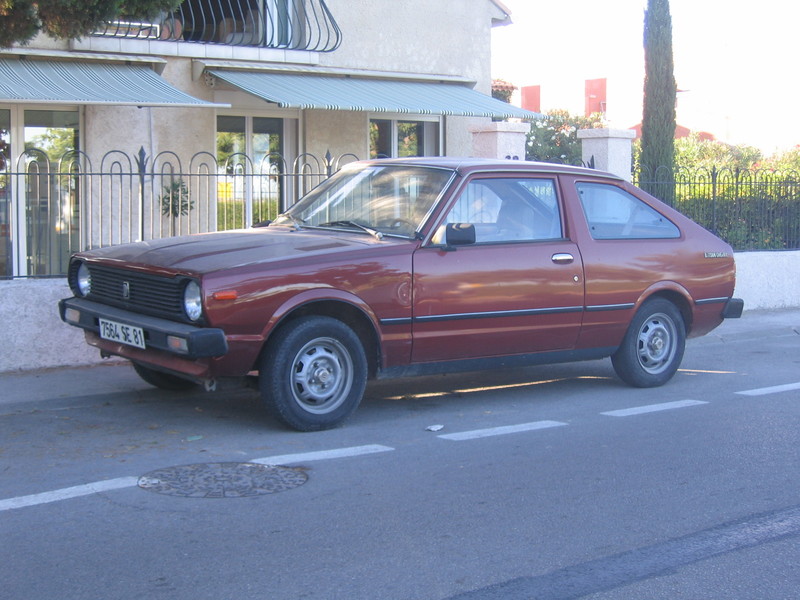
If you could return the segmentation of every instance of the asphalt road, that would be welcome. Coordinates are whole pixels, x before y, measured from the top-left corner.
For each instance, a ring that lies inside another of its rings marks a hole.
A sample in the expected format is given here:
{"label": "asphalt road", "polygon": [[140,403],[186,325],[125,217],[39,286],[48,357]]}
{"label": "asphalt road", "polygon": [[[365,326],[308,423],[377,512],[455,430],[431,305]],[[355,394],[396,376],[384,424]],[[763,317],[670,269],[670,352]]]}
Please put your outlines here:
{"label": "asphalt road", "polygon": [[342,429],[308,434],[287,431],[265,415],[252,391],[171,394],[148,387],[125,365],[0,376],[0,596],[3,600],[168,598],[173,599],[568,599],[798,599],[800,591],[800,311],[746,314],[704,338],[690,341],[682,369],[668,385],[654,390],[631,389],[615,378],[609,361],[374,383],[359,411]]}

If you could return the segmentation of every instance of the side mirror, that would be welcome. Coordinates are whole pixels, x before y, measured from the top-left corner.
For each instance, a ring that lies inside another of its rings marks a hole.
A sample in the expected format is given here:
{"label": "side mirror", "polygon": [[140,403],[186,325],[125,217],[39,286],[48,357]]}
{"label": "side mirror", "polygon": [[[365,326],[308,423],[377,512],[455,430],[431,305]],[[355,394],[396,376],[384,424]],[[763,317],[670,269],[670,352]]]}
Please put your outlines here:
{"label": "side mirror", "polygon": [[470,223],[447,223],[445,231],[445,245],[449,247],[454,246],[470,245],[476,243],[476,234],[474,225]]}

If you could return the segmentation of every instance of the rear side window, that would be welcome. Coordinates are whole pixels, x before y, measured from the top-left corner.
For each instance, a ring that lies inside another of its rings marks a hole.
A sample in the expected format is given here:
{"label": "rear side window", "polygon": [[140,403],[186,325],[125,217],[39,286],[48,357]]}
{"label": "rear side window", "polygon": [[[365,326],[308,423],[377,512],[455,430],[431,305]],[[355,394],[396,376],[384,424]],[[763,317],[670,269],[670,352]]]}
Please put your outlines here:
{"label": "rear side window", "polygon": [[653,208],[631,194],[613,185],[596,183],[578,183],[577,188],[585,216],[594,239],[667,239],[680,237],[680,232],[677,226]]}

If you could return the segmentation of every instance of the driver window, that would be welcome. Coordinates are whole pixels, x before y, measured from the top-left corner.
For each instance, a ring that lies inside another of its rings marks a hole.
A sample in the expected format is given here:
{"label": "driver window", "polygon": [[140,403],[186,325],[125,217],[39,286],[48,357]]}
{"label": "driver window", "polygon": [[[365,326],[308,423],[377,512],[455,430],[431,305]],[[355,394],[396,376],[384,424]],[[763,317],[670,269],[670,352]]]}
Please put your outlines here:
{"label": "driver window", "polygon": [[[558,239],[562,236],[560,214],[553,180],[526,178],[497,178],[493,179],[473,179],[466,187],[447,217],[445,223],[465,223],[474,225],[477,244]],[[436,237],[445,230],[443,224]]]}

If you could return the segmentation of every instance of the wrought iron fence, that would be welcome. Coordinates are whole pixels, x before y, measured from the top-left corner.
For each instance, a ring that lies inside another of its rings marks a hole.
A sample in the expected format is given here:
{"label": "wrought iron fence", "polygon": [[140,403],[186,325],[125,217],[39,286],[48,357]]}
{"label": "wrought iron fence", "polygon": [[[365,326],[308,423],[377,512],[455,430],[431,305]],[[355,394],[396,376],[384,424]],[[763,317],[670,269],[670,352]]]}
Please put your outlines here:
{"label": "wrought iron fence", "polygon": [[711,167],[707,169],[679,169],[674,172],[659,167],[655,173],[634,173],[634,182],[724,239],[737,250],[800,249],[800,174],[792,171],[750,170]]}
{"label": "wrought iron fence", "polygon": [[[237,153],[220,162],[210,153],[197,153],[184,163],[176,153],[165,152],[149,157],[142,148],[135,156],[112,150],[94,164],[86,154],[74,151],[55,161],[40,150],[28,149],[13,166],[0,160],[0,277],[63,277],[72,251],[176,235],[247,227],[271,219],[348,162],[358,159],[353,155],[317,157],[306,153],[290,161],[274,153],[257,159]],[[800,249],[800,174],[792,172],[754,171],[715,168],[677,171],[670,177],[659,171],[653,177],[637,173],[633,182],[646,185],[677,209],[729,242],[737,250]]]}
{"label": "wrought iron fence", "polygon": [[242,228],[271,219],[345,164],[358,158],[352,155],[317,157],[306,153],[290,161],[276,154],[265,155],[259,160],[237,153],[219,163],[211,153],[197,153],[185,164],[176,153],[164,152],[150,158],[142,148],[135,156],[117,151],[107,152],[96,165],[82,152],[72,152],[57,160],[51,160],[42,150],[28,149],[13,169],[0,163],[0,278],[23,277],[56,277],[65,275],[69,256],[73,251],[170,236]]}

